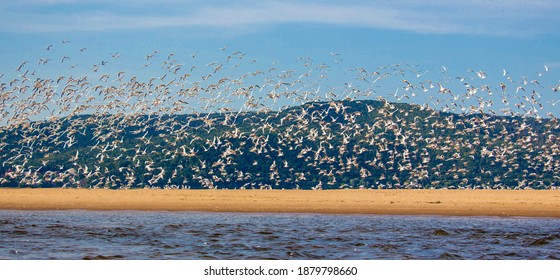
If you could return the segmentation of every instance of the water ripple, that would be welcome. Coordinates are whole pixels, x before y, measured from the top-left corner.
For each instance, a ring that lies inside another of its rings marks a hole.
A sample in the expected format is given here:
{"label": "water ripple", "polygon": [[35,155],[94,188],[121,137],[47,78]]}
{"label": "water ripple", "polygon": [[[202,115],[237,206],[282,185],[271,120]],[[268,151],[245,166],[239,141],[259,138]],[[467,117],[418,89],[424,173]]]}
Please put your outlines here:
{"label": "water ripple", "polygon": [[0,211],[0,259],[76,259],[93,260],[116,259],[442,259],[449,260],[472,259],[559,259],[558,250],[560,246],[560,219],[525,218],[462,217],[343,215],[295,214],[267,214],[116,211],[112,212],[80,211]]}

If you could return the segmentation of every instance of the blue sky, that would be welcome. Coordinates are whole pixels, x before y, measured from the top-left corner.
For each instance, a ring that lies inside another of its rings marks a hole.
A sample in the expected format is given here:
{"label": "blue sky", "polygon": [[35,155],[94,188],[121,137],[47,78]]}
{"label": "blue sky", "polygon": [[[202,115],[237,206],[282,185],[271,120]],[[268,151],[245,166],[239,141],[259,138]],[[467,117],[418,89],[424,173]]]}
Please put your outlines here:
{"label": "blue sky", "polygon": [[[138,0],[23,0],[0,2],[0,51],[1,55],[0,74],[5,73],[4,80],[16,73],[12,70],[26,60],[44,75],[72,74],[77,75],[90,73],[91,66],[107,60],[107,71],[125,70],[139,76],[162,75],[155,70],[144,69],[145,56],[157,49],[160,60],[172,52],[178,61],[188,65],[200,65],[225,59],[225,53],[239,51],[246,54],[244,59],[257,61],[252,64],[245,62],[247,69],[267,69],[273,65],[284,70],[296,68],[300,57],[307,57],[330,66],[329,81],[337,86],[351,82],[345,73],[355,67],[363,67],[373,71],[380,66],[396,64],[418,65],[419,71],[433,75],[433,79],[441,78],[442,65],[449,70],[452,76],[472,75],[477,71],[485,71],[496,88],[499,84],[504,68],[515,80],[538,78],[543,87],[560,84],[560,2],[553,0],[524,1],[520,0],[468,1],[425,0],[369,1],[193,1],[166,0],[160,1]],[[379,90],[385,93],[393,92],[402,78],[385,84]],[[52,58],[51,67],[39,68],[37,61],[42,58]],[[65,63],[54,66],[64,56],[71,57]],[[50,51],[44,51],[49,44],[54,44]],[[118,60],[110,57],[118,52]],[[195,53],[197,57],[196,61],[190,56]],[[227,46],[226,52],[219,49]],[[80,53],[79,48],[88,48]],[[70,43],[62,44],[67,39]]]}

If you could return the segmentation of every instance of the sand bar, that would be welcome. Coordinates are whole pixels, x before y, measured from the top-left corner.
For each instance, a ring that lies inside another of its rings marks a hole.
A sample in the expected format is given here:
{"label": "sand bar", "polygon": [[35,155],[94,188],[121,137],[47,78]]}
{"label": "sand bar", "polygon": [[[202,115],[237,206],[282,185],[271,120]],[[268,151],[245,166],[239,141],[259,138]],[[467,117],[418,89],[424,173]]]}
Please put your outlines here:
{"label": "sand bar", "polygon": [[514,191],[498,190],[347,190],[311,191],[289,190],[109,190],[75,189],[0,189],[0,209],[29,210],[67,210],[74,209],[97,210],[148,210],[238,212],[291,212],[314,213],[367,214],[429,215],[480,216],[560,217],[560,191],[545,191],[523,190]]}

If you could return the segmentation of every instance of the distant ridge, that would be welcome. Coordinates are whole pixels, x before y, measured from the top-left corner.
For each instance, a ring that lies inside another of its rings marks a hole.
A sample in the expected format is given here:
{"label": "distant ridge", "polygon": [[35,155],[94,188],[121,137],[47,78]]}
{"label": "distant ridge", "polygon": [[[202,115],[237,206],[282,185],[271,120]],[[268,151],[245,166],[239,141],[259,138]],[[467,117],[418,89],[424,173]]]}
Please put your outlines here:
{"label": "distant ridge", "polygon": [[258,112],[239,112],[181,115],[116,115],[104,114],[82,115],[46,121],[23,123],[0,128],[1,150],[0,187],[67,187],[123,189],[130,188],[287,189],[392,188],[556,189],[560,184],[560,126],[557,119],[543,119],[476,114],[462,115],[441,112],[415,105],[377,100],[345,100],[325,102],[313,102],[279,111]]}

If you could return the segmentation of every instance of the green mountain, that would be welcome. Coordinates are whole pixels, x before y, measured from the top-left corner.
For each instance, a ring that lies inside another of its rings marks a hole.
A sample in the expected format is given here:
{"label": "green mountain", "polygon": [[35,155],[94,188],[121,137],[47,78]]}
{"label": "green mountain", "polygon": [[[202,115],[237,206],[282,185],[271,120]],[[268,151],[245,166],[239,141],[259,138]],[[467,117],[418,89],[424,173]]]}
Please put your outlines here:
{"label": "green mountain", "polygon": [[542,119],[475,114],[463,115],[439,112],[416,105],[367,100],[306,103],[279,111],[257,112],[237,112],[183,115],[84,115],[39,122],[28,122],[0,128],[0,187],[70,187],[119,189],[128,188],[163,188],[328,189],[351,188],[443,188],[542,189],[557,188],[560,184],[560,126],[557,119]]}

